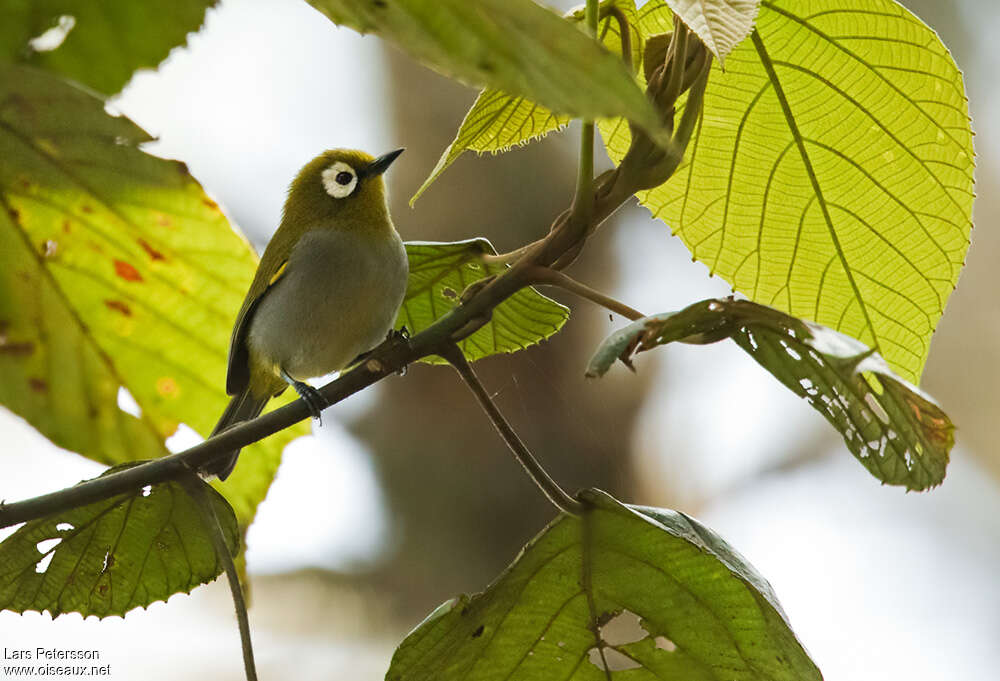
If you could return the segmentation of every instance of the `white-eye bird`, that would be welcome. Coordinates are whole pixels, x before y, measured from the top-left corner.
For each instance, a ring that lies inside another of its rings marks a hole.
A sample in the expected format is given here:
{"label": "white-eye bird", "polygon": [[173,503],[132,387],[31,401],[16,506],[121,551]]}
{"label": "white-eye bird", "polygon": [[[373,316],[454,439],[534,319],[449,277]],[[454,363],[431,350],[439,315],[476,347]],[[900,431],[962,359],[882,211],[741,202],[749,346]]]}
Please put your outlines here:
{"label": "white-eye bird", "polygon": [[[389,215],[382,175],[403,150],[399,149],[376,158],[357,150],[334,149],[324,152],[305,165],[290,185],[279,227],[265,249],[249,291],[238,314],[231,339],[226,390],[233,397],[213,431],[213,435],[234,424],[256,418],[269,400],[291,385],[307,403],[315,417],[325,405],[316,390],[301,381],[341,370],[385,339],[392,328],[406,290],[408,274],[407,254]],[[224,479],[234,470],[239,450],[214,460],[203,472]]]}

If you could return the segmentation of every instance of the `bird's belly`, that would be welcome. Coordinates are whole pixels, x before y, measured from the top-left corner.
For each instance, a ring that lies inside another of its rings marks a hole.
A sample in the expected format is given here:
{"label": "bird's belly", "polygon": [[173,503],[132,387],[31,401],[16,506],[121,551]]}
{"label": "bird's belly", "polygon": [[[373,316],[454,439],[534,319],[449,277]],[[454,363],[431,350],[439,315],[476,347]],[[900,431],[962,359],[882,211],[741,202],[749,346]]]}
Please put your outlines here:
{"label": "bird's belly", "polygon": [[248,333],[248,349],[298,380],[324,375],[342,369],[359,355],[377,346],[391,329],[406,288],[407,273],[405,249],[396,234],[374,246],[370,236],[323,231],[305,235],[291,254],[285,274],[264,296],[254,314]]}

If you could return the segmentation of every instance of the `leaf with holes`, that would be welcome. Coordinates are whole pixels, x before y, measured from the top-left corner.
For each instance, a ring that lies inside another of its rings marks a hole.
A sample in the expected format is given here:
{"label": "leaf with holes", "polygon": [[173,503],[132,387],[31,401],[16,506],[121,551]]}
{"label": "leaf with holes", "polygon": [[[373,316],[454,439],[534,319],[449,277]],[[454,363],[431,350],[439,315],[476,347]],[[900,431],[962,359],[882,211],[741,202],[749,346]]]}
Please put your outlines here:
{"label": "leaf with holes", "polygon": [[[749,298],[839,330],[877,349],[906,380],[918,382],[928,353],[931,336],[957,280],[969,242],[973,196],[973,145],[961,73],[935,33],[893,0],[763,0],[755,32],[729,54],[724,72],[714,65],[704,98],[704,113],[688,147],[686,161],[669,182],[638,195],[641,202],[669,225],[699,260]],[[602,126],[609,154],[619,162],[628,146],[627,125]]]}
{"label": "leaf with holes", "polygon": [[635,122],[653,137],[669,144],[669,135],[663,129],[658,115],[619,58],[605,49],[577,27],[530,0],[436,0],[394,0],[390,2],[363,0],[308,0],[311,4],[334,21],[364,33],[373,32],[395,43],[413,57],[443,73],[471,85],[494,88],[532,100],[560,114],[583,117],[622,116]]}
{"label": "leaf with holes", "polygon": [[[172,482],[155,485],[27,523],[0,544],[0,608],[16,612],[47,611],[54,617],[67,612],[98,616],[121,615],[137,607],[144,607],[213,580],[224,570],[197,504],[180,483]],[[224,498],[204,482],[194,479],[193,484],[203,485],[212,503],[233,556],[238,552],[240,542],[236,516]]]}
{"label": "leaf with holes", "polygon": [[744,40],[750,33],[760,5],[760,0],[666,0],[670,7],[685,24],[698,36],[708,49],[722,62],[735,46]]}
{"label": "leaf with holes", "polygon": [[119,0],[33,0],[29,2],[7,2],[0,4],[0,61],[27,63],[66,76],[106,95],[118,92],[138,68],[155,68],[174,47],[184,44],[189,33],[200,28],[207,8],[214,6],[217,0],[173,0],[167,9],[156,3],[124,3]]}
{"label": "leaf with holes", "polygon": [[818,681],[822,677],[795,636],[769,584],[711,529],[677,511],[624,506],[603,492],[592,490],[580,494],[587,508],[580,518],[562,515],[527,545],[512,565],[482,594],[454,599],[434,612],[404,640],[393,657],[386,681],[481,681],[498,678],[525,681],[621,679],[671,681]]}
{"label": "leaf with holes", "polygon": [[[418,333],[458,306],[463,292],[469,285],[504,271],[508,265],[487,261],[484,256],[495,255],[496,251],[487,239],[480,238],[457,242],[408,242],[406,246],[410,272],[407,292],[396,322],[396,328],[405,326],[410,333]],[[468,360],[473,361],[495,354],[516,352],[550,337],[560,329],[569,316],[569,309],[528,287],[519,291],[494,308],[490,321],[459,344]],[[443,365],[446,361],[437,356],[429,356],[420,361]]]}
{"label": "leaf with holes", "polygon": [[[43,71],[0,64],[0,273],[0,403],[20,415],[56,444],[108,465],[164,455],[164,442],[182,423],[206,435],[226,405],[225,374],[230,329],[255,269],[255,255],[181,163],[155,158],[137,149],[151,138],[126,118],[106,115],[103,101]],[[248,524],[272,480],[284,443],[306,431],[303,425],[253,446],[223,488],[241,523]],[[142,411],[136,417],[119,409],[119,395],[126,389]]]}
{"label": "leaf with holes", "polygon": [[943,481],[953,442],[954,427],[948,416],[930,397],[892,372],[880,355],[858,341],[830,329],[786,315],[780,311],[747,301],[705,300],[678,312],[646,317],[613,334],[597,351],[587,372],[589,376],[602,376],[619,357],[628,364],[632,355],[671,342],[703,344],[731,338],[783,384],[818,410],[842,435],[848,447],[871,474],[883,482],[922,491]]}
{"label": "leaf with holes", "polygon": [[[488,88],[481,92],[463,121],[453,142],[446,148],[435,167],[410,201],[411,205],[446,169],[467,150],[478,153],[501,153],[544,137],[551,132],[561,130],[571,121],[570,116],[555,114],[549,109],[523,96],[510,96],[500,90]],[[637,28],[638,21],[634,0],[606,0],[600,4],[601,11],[598,25],[597,36],[609,51],[620,56],[625,42],[629,46],[629,61],[635,71],[638,67],[642,57],[642,39]],[[568,14],[567,19],[579,25],[584,19],[584,9],[579,9]],[[630,28],[627,41],[623,41],[619,18]],[[662,0],[654,0],[650,5],[662,4]]]}

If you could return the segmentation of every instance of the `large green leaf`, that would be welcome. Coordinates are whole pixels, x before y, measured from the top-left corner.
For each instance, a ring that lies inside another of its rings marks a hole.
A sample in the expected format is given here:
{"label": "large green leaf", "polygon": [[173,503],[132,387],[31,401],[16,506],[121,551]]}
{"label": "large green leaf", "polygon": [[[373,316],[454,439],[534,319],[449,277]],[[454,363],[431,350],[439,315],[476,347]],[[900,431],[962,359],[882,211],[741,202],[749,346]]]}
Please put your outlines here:
{"label": "large green leaf", "polygon": [[[0,66],[0,401],[58,445],[110,465],[165,454],[163,441],[183,423],[206,435],[227,403],[224,386],[230,328],[255,268],[255,257],[247,243],[232,231],[216,204],[206,196],[183,164],[152,157],[137,148],[151,137],[125,118],[106,115],[102,101],[48,73],[27,67]],[[284,443],[303,432],[302,425],[248,449],[223,489],[243,524],[248,523],[273,478]],[[119,388],[126,387],[142,410],[138,419],[118,409]]]}
{"label": "large green leaf", "polygon": [[505,679],[524,681],[597,681],[601,679],[679,681],[816,681],[822,677],[796,638],[768,582],[716,534],[692,518],[675,511],[624,506],[600,491],[585,491],[580,497],[588,507],[581,518],[560,515],[541,535],[532,540],[505,573],[481,595],[453,599],[437,610],[404,640],[394,656],[386,681],[479,681]]}
{"label": "large green leaf", "polygon": [[[410,333],[418,333],[457,307],[462,293],[468,286],[489,276],[500,274],[507,266],[483,258],[497,253],[487,239],[479,238],[451,243],[427,242],[410,242],[406,244],[410,273],[407,292],[396,322],[396,327],[405,326]],[[519,291],[494,308],[490,321],[459,344],[467,358],[472,361],[497,353],[512,353],[544,340],[559,330],[569,316],[568,309],[529,287]],[[429,363],[442,364],[446,361],[437,356],[430,356],[422,360]]]}
{"label": "large green leaf", "polygon": [[120,90],[136,69],[154,67],[164,59],[173,47],[184,44],[188,33],[200,29],[206,8],[213,6],[217,0],[173,0],[168,4],[148,2],[124,2],[120,0],[5,0],[0,5],[0,61],[29,63],[64,75],[105,94],[111,94]]}
{"label": "large green leaf", "polygon": [[760,0],[666,0],[676,14],[701,40],[705,45],[722,63],[731,50],[748,36],[753,27],[753,22],[759,10]]}
{"label": "large green leaf", "polygon": [[653,137],[669,141],[656,112],[621,61],[572,24],[530,0],[438,0],[430,3],[423,0],[308,0],[337,24],[347,25],[363,33],[373,32],[391,41],[417,59],[439,71],[474,86],[487,86],[530,99],[558,113],[582,117],[623,116],[637,123]]}
{"label": "large green leaf", "polygon": [[[668,183],[639,194],[640,201],[666,222],[700,260],[750,298],[840,330],[877,349],[905,379],[917,382],[927,356],[931,335],[955,285],[968,246],[973,196],[973,146],[961,75],[949,53],[932,30],[892,0],[764,0],[754,34],[731,52],[725,72],[713,66],[704,100],[704,114],[687,150],[688,160]],[[628,145],[627,125],[602,126],[609,154],[620,161]]]}
{"label": "large green leaf", "polygon": [[883,482],[922,491],[943,481],[954,439],[954,426],[945,412],[931,398],[893,373],[879,354],[858,341],[830,329],[795,318],[776,310],[753,302],[728,300],[704,300],[677,312],[643,318],[609,337],[596,353],[587,372],[589,376],[602,376],[618,358],[631,366],[630,355],[671,342],[703,344],[731,338],[783,384],[814,407],[841,433],[849,449],[876,478]]}
{"label": "large green leaf", "polygon": [[[495,88],[487,88],[481,92],[463,121],[453,142],[446,148],[434,169],[411,199],[411,204],[459,157],[467,150],[478,154],[506,152],[510,149],[542,138],[551,132],[562,129],[572,120],[570,116],[554,114],[550,109],[522,96],[515,97]],[[609,11],[614,9],[617,15],[625,19],[630,29],[630,61],[635,71],[641,62],[643,38],[638,31],[638,20],[634,0],[606,0],[600,4],[602,12],[598,25],[597,37],[614,54],[621,55],[623,44],[618,17]],[[576,10],[566,17],[575,24],[583,21],[584,10]],[[648,12],[650,6],[662,5],[662,0],[652,0],[643,11]]]}
{"label": "large green leaf", "polygon": [[[99,616],[120,615],[211,581],[223,571],[205,520],[200,515],[198,505],[181,484],[174,482],[159,484],[27,523],[0,544],[0,608],[17,612],[47,611],[54,617],[67,612]],[[197,479],[191,483],[205,486],[233,555],[239,548],[239,531],[234,513],[222,496]]]}

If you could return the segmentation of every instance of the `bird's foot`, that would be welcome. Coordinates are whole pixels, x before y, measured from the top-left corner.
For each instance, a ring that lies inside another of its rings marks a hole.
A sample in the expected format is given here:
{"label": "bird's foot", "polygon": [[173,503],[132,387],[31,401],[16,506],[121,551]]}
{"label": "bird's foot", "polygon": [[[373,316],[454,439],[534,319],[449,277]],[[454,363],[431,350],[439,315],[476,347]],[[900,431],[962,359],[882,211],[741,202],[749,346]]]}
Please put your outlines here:
{"label": "bird's foot", "polygon": [[282,370],[281,375],[284,380],[296,391],[306,405],[312,417],[318,421],[320,426],[322,426],[322,421],[321,414],[322,410],[329,406],[318,390],[303,382],[295,379]]}

